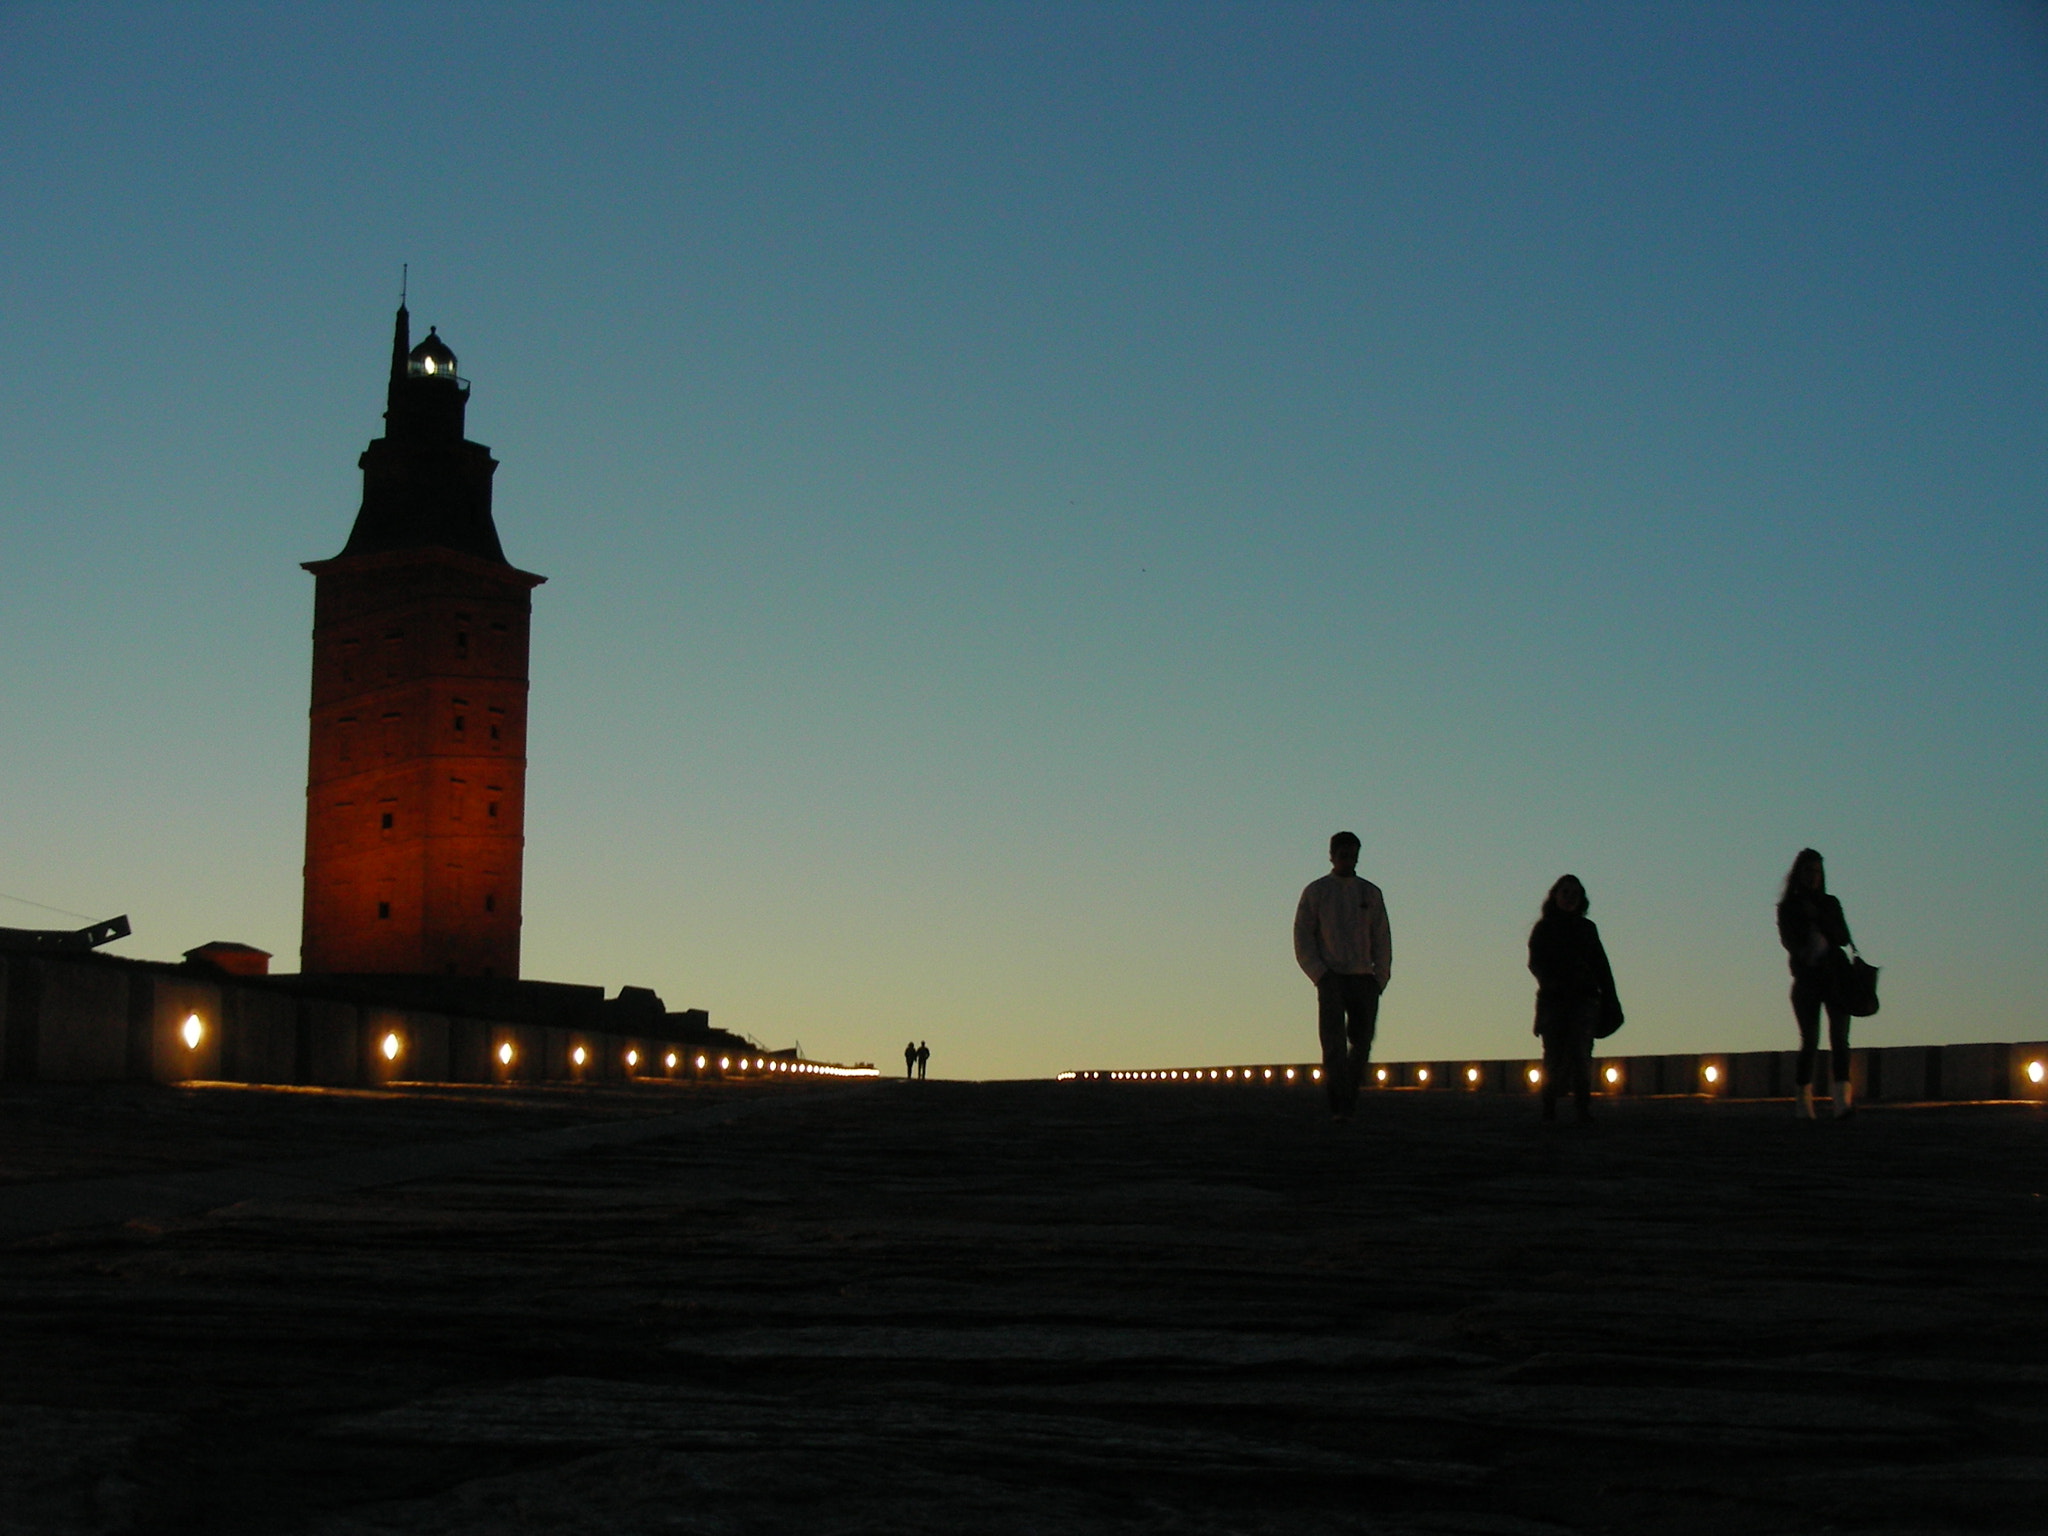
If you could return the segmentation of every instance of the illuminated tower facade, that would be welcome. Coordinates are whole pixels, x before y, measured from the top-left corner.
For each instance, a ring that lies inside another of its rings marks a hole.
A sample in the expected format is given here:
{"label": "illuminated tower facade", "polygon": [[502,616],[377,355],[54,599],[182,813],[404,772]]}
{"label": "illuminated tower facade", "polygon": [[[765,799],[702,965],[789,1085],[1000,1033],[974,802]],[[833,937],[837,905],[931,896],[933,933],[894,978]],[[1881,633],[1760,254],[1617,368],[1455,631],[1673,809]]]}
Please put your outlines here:
{"label": "illuminated tower facade", "polygon": [[516,977],[519,971],[531,590],[545,579],[514,568],[504,558],[490,508],[495,461],[487,448],[463,437],[469,387],[448,347],[434,334],[412,347],[406,308],[396,315],[384,434],[362,454],[363,501],[346,546],[335,558],[305,564],[316,580],[301,963],[304,973],[426,974]]}

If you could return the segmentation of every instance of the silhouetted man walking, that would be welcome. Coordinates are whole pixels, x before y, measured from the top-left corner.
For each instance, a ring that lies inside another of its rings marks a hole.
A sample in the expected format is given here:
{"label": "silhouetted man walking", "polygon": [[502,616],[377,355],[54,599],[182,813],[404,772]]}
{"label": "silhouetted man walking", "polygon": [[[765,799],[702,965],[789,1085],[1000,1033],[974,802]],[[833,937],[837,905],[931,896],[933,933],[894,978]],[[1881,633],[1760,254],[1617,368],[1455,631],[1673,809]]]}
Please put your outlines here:
{"label": "silhouetted man walking", "polygon": [[927,1043],[919,1041],[915,1055],[917,1079],[921,1081],[925,1079],[930,1052]]}
{"label": "silhouetted man walking", "polygon": [[1302,892],[1293,924],[1297,962],[1316,986],[1324,1081],[1333,1117],[1346,1120],[1351,1116],[1372,1045],[1380,996],[1391,974],[1391,936],[1380,888],[1356,875],[1360,839],[1348,830],[1333,834],[1329,846],[1332,873],[1309,884]]}
{"label": "silhouetted man walking", "polygon": [[918,1048],[916,1041],[908,1041],[903,1054],[906,1065],[906,1080],[914,1080],[916,1076]]}

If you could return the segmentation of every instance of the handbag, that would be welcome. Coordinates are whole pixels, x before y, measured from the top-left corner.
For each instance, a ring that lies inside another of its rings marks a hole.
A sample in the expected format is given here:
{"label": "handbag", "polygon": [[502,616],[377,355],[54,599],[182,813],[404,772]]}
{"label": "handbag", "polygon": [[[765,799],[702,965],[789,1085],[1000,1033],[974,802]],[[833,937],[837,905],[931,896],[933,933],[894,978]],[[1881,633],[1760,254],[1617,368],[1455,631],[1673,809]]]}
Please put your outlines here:
{"label": "handbag", "polygon": [[1878,981],[1880,969],[1864,960],[1860,954],[1852,954],[1842,971],[1840,980],[1842,1001],[1851,1017],[1869,1017],[1879,1013]]}
{"label": "handbag", "polygon": [[1620,1029],[1624,1021],[1624,1014],[1617,996],[1610,990],[1603,994],[1598,1017],[1593,1033],[1595,1039],[1604,1039],[1610,1037]]}

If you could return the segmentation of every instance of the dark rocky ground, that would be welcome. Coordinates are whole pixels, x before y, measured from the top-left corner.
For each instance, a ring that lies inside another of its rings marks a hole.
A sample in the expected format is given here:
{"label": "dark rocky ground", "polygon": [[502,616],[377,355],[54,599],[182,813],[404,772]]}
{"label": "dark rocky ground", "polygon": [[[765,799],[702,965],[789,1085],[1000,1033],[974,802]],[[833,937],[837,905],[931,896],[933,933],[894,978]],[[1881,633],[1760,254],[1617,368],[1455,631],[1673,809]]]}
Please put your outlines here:
{"label": "dark rocky ground", "polygon": [[[1625,1100],[1589,1129],[1541,1127],[1526,1102],[1446,1096],[1370,1096],[1360,1122],[1335,1128],[1296,1090],[940,1083],[321,1094],[224,1089],[9,1088],[0,1105],[0,1530],[382,1533],[1603,1531],[2048,1530],[2048,1168],[2039,1106],[1878,1107],[1844,1124],[1795,1124],[1786,1106]],[[133,1208],[126,1224],[66,1224],[51,1213],[103,1211],[111,1199]]]}

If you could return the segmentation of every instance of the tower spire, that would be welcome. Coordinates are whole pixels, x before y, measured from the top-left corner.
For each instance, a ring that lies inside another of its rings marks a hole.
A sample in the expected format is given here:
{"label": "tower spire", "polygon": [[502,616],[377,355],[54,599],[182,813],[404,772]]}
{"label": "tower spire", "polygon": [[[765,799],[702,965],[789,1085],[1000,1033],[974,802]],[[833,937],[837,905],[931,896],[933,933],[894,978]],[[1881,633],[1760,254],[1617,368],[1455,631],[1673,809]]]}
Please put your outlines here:
{"label": "tower spire", "polygon": [[402,290],[401,301],[395,316],[393,345],[390,374],[390,381],[394,388],[406,377],[408,357],[410,349],[409,328],[409,314]]}

